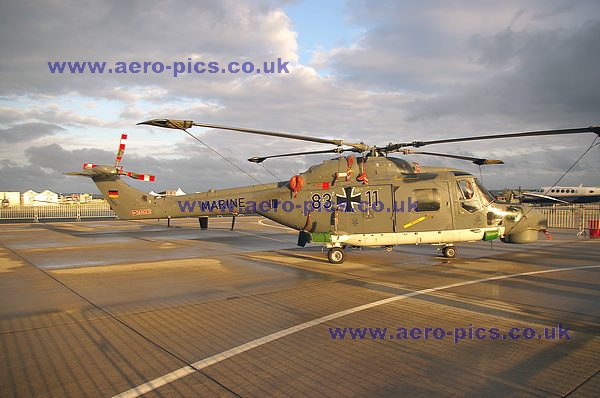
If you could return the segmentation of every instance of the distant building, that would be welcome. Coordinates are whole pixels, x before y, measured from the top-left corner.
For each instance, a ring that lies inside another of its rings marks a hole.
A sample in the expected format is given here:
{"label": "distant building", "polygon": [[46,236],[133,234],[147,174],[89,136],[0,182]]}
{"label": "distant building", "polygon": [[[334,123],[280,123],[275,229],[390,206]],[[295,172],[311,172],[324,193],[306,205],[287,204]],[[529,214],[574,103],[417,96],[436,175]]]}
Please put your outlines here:
{"label": "distant building", "polygon": [[176,189],[178,190],[167,190],[156,193],[153,191],[149,192],[150,195],[161,197],[168,196],[179,196],[186,195],[186,193],[180,188]]}
{"label": "distant building", "polygon": [[71,204],[76,203],[87,203],[92,202],[93,199],[92,194],[87,194],[73,193],[71,194],[67,194],[59,196],[59,203]]}
{"label": "distant building", "polygon": [[34,205],[36,196],[38,195],[38,193],[32,190],[28,190],[21,195],[21,205],[26,206],[30,206]]}
{"label": "distant building", "polygon": [[161,196],[175,196],[176,194],[176,190],[166,190],[164,191],[159,192],[160,197]]}
{"label": "distant building", "polygon": [[[66,203],[91,203],[94,199],[93,194],[81,194],[77,193],[62,195],[57,194],[49,190],[46,190],[40,193],[32,190],[29,190],[23,193],[8,191],[0,191],[0,204],[2,207],[17,206],[33,206]],[[102,199],[101,195],[98,196]]]}
{"label": "distant building", "polygon": [[10,192],[6,191],[8,192],[0,192],[0,198],[1,206],[3,207],[16,206],[20,205],[21,197],[21,196],[20,192]]}
{"label": "distant building", "polygon": [[59,204],[59,198],[58,194],[48,190],[38,193],[32,190],[29,190],[21,195],[21,205],[26,206],[35,206],[47,204]]}
{"label": "distant building", "polygon": [[36,202],[39,202],[36,204],[58,204],[59,200],[59,196],[58,194],[48,190],[44,190],[44,191],[38,194],[35,198]]}
{"label": "distant building", "polygon": [[92,201],[93,199],[92,195],[90,194],[79,194],[79,202],[82,203],[87,203]]}

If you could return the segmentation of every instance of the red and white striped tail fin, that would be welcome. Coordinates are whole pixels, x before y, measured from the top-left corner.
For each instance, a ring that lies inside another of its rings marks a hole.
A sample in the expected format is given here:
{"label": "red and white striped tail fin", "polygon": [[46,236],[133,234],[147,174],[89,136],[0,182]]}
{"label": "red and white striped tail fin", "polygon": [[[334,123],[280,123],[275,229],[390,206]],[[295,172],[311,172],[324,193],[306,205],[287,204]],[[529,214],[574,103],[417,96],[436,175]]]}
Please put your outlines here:
{"label": "red and white striped tail fin", "polygon": [[122,159],[123,158],[127,140],[127,134],[122,134],[120,140],[118,152],[116,158],[115,167],[118,167]]}
{"label": "red and white striped tail fin", "polygon": [[96,167],[98,165],[91,163],[84,163],[83,166],[83,170],[90,170]]}

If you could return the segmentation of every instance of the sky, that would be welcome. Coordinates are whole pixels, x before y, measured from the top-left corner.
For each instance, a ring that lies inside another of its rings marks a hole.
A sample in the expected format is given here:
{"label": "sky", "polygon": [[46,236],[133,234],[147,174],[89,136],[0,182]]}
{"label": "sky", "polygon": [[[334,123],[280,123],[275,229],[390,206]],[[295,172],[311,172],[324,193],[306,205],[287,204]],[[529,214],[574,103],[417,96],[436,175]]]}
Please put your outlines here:
{"label": "sky", "polygon": [[[181,131],[135,125],[152,118],[174,118],[365,142],[374,145],[408,141],[600,125],[600,2],[548,0],[361,1],[349,0],[181,1],[3,0],[0,9],[0,191],[52,190],[56,192],[98,192],[90,180],[61,174],[81,170],[82,163],[113,164],[121,133],[129,136],[123,163],[126,170],[156,175],[156,183],[132,182],[145,191],[181,188],[187,192],[254,184],[254,180]],[[488,189],[552,186],[594,142],[594,133],[568,136],[431,146],[427,150],[505,160],[505,165],[484,166],[480,173]],[[247,157],[329,148],[323,145],[195,127],[191,133],[259,181],[286,180],[329,157],[322,155],[268,160],[263,166],[246,162]],[[288,62],[287,73],[183,73],[175,77],[171,70],[160,73],[51,73],[47,62],[104,61],[112,69],[120,62],[184,63],[193,62],[243,63]],[[562,185],[600,185],[600,146],[595,147],[560,181]],[[468,162],[412,155],[407,159],[424,165],[460,168],[480,176],[479,168]]]}

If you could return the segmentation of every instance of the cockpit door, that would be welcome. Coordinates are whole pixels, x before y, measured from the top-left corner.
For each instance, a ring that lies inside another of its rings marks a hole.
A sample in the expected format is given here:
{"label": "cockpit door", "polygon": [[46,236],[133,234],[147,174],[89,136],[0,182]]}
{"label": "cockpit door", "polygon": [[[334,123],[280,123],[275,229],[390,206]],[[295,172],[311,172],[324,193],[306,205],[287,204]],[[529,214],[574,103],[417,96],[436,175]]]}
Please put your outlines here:
{"label": "cockpit door", "polygon": [[454,187],[453,203],[454,215],[454,225],[455,229],[468,229],[485,227],[487,215],[482,196],[476,183],[473,177],[457,178]]}

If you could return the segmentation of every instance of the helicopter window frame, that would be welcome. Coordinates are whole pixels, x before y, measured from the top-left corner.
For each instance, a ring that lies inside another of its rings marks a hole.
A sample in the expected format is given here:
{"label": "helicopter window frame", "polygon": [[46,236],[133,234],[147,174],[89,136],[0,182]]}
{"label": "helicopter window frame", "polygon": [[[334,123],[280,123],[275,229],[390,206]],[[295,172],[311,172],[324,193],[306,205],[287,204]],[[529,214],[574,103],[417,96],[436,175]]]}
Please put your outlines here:
{"label": "helicopter window frame", "polygon": [[[434,187],[429,188],[421,188],[413,189],[412,194],[412,198],[414,198],[416,203],[416,212],[439,212],[441,208],[441,195],[439,189]],[[420,198],[421,194],[425,195]],[[427,193],[424,191],[428,191]]]}
{"label": "helicopter window frame", "polygon": [[481,187],[476,178],[471,177],[469,178],[461,178],[456,180],[459,193],[459,200],[461,208],[471,213],[475,213],[481,211],[485,208],[484,202],[489,201],[487,195],[491,195]]}
{"label": "helicopter window frame", "polygon": [[467,179],[459,179],[456,181],[459,189],[460,199],[462,201],[467,201],[474,200],[476,195],[475,194],[475,190],[473,186],[473,180]]}
{"label": "helicopter window frame", "polygon": [[482,201],[482,205],[486,206],[494,202],[495,202],[496,198],[487,188],[485,188],[479,179],[475,178],[474,179],[475,184],[478,189],[480,198]]}

